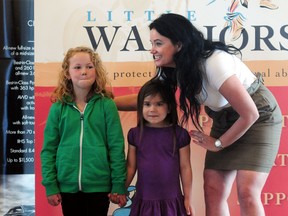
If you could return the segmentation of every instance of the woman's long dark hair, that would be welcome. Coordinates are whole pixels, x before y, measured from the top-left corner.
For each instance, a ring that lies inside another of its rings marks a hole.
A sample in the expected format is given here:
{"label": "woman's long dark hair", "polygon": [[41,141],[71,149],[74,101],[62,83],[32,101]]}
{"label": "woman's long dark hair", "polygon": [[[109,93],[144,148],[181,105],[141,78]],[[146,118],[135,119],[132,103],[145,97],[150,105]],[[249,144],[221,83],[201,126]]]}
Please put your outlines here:
{"label": "woman's long dark hair", "polygon": [[[181,50],[174,55],[174,60],[176,67],[173,71],[175,74],[175,80],[174,85],[178,85],[180,89],[180,107],[183,112],[183,115],[181,123],[186,123],[190,116],[194,125],[198,130],[202,130],[199,120],[201,105],[196,96],[201,92],[204,74],[203,67],[203,61],[213,54],[216,49],[222,50],[232,54],[240,53],[240,50],[233,46],[225,44],[221,42],[215,42],[205,39],[202,33],[186,18],[177,14],[169,13],[167,14],[163,14],[152,22],[149,26],[150,30],[154,29],[163,36],[169,38],[174,45],[179,44],[181,45]],[[167,74],[171,72],[171,69],[164,68],[160,70],[163,76],[164,73],[168,77],[174,77]]]}

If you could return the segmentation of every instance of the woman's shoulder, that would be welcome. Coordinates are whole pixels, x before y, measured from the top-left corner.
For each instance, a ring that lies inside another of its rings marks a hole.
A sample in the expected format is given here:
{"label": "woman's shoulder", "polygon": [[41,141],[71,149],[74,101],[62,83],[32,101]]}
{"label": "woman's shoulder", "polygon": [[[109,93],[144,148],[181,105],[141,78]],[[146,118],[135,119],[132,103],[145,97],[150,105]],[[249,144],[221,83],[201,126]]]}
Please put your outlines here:
{"label": "woman's shoulder", "polygon": [[206,60],[205,65],[205,72],[207,79],[207,81],[212,88],[218,90],[225,80],[236,73],[235,70],[235,56],[224,51],[218,50],[217,50]]}
{"label": "woman's shoulder", "polygon": [[215,50],[210,57],[207,58],[205,64],[206,62],[206,65],[210,64],[212,65],[216,63],[216,64],[223,63],[224,63],[228,61],[233,61],[234,55],[229,53],[222,50]]}

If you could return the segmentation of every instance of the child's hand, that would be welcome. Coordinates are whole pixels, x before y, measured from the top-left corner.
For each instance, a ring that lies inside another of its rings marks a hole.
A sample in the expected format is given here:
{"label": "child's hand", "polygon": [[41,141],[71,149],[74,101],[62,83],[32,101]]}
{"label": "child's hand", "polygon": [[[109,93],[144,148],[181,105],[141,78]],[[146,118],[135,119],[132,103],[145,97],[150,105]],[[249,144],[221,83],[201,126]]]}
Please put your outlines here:
{"label": "child's hand", "polygon": [[118,195],[119,196],[118,199],[119,197],[119,201],[118,205],[121,207],[125,206],[127,202],[126,195],[124,194]]}
{"label": "child's hand", "polygon": [[109,193],[108,196],[110,201],[115,204],[118,204],[117,199],[117,195],[119,194],[113,193],[115,194]]}
{"label": "child's hand", "polygon": [[125,206],[127,201],[126,199],[126,195],[124,194],[120,195],[116,193],[111,194],[110,192],[108,195],[108,196],[111,202],[115,204],[117,204],[121,207]]}
{"label": "child's hand", "polygon": [[186,211],[186,214],[190,216],[195,216],[195,210],[193,206],[194,205],[192,205],[190,200],[186,200],[185,198],[184,203]]}
{"label": "child's hand", "polygon": [[57,206],[58,205],[62,202],[62,198],[60,194],[55,194],[53,195],[47,196],[48,203],[53,206]]}

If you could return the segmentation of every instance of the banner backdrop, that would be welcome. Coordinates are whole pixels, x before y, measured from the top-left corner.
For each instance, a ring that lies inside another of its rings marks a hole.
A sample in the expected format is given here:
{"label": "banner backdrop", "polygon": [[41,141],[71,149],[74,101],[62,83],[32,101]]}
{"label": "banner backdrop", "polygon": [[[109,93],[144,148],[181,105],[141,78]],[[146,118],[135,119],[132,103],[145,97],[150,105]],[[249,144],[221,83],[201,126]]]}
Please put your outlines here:
{"label": "banner backdrop", "polygon": [[0,111],[1,130],[0,137],[0,215],[3,215],[9,211],[9,213],[21,212],[24,208],[33,213],[35,209],[34,164],[34,4],[33,0],[3,0],[0,4],[0,15],[1,19],[0,26],[1,31],[0,36]]}
{"label": "banner backdrop", "polygon": [[[45,191],[41,183],[41,167],[39,154],[42,147],[44,127],[50,105],[50,94],[57,82],[58,74],[64,54],[69,48],[81,45],[89,46],[99,53],[106,67],[116,96],[133,93],[137,93],[142,84],[154,76],[155,68],[152,57],[149,51],[150,47],[148,26],[159,14],[172,12],[181,14],[186,17],[210,39],[223,41],[234,45],[241,49],[243,54],[243,59],[253,72],[262,72],[266,86],[275,94],[283,113],[283,129],[280,149],[273,168],[262,193],[262,199],[267,215],[285,216],[288,211],[288,188],[284,186],[288,180],[287,159],[288,155],[287,151],[288,85],[288,29],[286,5],[286,1],[280,0],[273,2],[273,6],[265,4],[261,1],[220,0],[188,1],[176,1],[172,0],[154,1],[139,0],[135,1],[122,0],[108,1],[93,0],[89,1],[66,0],[58,1],[35,1],[35,108],[36,148],[35,161],[36,183],[36,213],[40,216],[61,215],[60,207],[53,207],[48,205],[45,195]],[[205,212],[202,175],[205,150],[195,145],[191,145],[192,156],[191,161],[194,175],[193,186],[193,199],[197,215],[204,216]],[[136,112],[120,112],[121,119],[125,138],[129,129],[136,125]],[[231,215],[236,216],[240,215],[235,187],[229,199]],[[120,209],[115,205],[111,205],[109,215],[128,215],[131,199],[124,208]],[[209,133],[211,120],[202,112],[201,119],[205,132]],[[129,199],[133,197],[135,180],[129,189]],[[190,124],[188,129],[193,128]]]}

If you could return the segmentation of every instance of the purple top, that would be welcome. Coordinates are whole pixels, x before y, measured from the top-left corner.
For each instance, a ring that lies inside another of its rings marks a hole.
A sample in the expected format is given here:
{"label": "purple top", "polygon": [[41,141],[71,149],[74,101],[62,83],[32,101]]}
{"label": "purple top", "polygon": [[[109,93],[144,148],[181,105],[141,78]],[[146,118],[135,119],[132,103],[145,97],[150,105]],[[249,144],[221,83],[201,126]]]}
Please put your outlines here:
{"label": "purple top", "polygon": [[[186,215],[184,206],[182,193],[180,185],[180,170],[179,149],[190,144],[190,137],[187,131],[183,128],[177,125],[174,130],[173,126],[162,128],[145,127],[144,126],[140,141],[140,128],[138,127],[132,128],[128,133],[128,143],[136,147],[137,159],[137,175],[136,194],[132,204],[131,215],[167,215],[167,211],[171,215]],[[173,140],[175,140],[175,147]]]}

